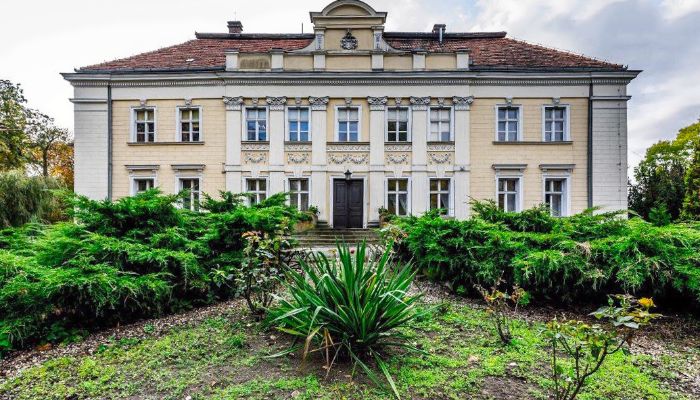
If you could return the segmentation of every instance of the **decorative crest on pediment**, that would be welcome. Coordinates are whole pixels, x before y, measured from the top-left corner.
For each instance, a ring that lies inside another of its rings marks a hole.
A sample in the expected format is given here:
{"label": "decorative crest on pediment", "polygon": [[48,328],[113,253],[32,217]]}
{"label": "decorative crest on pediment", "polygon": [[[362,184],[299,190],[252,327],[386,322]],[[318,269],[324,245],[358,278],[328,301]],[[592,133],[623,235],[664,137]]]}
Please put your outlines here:
{"label": "decorative crest on pediment", "polygon": [[348,29],[346,34],[341,40],[341,48],[345,50],[353,50],[357,49],[358,45],[358,41],[353,35],[350,29]]}
{"label": "decorative crest on pediment", "polygon": [[225,104],[227,110],[232,111],[240,111],[244,102],[244,101],[243,97],[238,96],[240,97],[223,97],[223,101]]}

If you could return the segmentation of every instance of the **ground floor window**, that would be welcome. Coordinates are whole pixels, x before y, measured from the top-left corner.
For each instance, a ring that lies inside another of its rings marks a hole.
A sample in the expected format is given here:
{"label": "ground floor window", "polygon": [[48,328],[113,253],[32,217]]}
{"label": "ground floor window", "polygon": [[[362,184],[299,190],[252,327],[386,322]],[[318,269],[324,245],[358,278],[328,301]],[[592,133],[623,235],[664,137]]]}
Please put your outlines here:
{"label": "ground floor window", "polygon": [[498,178],[498,207],[507,212],[516,212],[520,210],[520,178]]}
{"label": "ground floor window", "polygon": [[431,210],[441,209],[445,211],[445,213],[449,213],[450,207],[450,179],[430,179],[430,187],[429,202]]}
{"label": "ground floor window", "polygon": [[566,202],[567,180],[564,178],[546,178],[545,181],[544,197],[545,203],[548,207],[552,216],[558,217],[566,215]]}
{"label": "ground floor window", "polygon": [[300,211],[307,211],[309,206],[309,179],[289,179],[290,206],[297,208]]}
{"label": "ground floor window", "polygon": [[154,188],[155,186],[155,178],[134,178],[132,185],[132,194],[135,195],[145,192]]}
{"label": "ground floor window", "polygon": [[387,199],[386,203],[388,212],[394,215],[403,216],[408,215],[408,179],[389,179],[387,182]]}
{"label": "ground floor window", "polygon": [[185,192],[184,197],[181,201],[182,207],[193,211],[199,211],[200,205],[200,193],[201,195],[200,187],[201,183],[199,178],[179,178],[179,186],[180,192]]}
{"label": "ground floor window", "polygon": [[247,179],[246,184],[246,191],[250,196],[250,200],[251,204],[257,204],[263,201],[267,198],[267,183],[266,179]]}

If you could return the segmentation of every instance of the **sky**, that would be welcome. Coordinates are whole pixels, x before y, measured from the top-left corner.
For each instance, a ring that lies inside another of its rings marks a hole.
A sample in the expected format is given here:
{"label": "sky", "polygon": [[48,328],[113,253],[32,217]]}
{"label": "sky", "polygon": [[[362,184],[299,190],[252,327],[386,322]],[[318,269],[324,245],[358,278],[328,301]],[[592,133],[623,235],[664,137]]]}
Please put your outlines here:
{"label": "sky", "polygon": [[[700,0],[367,0],[377,11],[388,11],[387,31],[430,31],[434,23],[446,23],[448,31],[507,31],[510,37],[611,61],[645,71],[629,85],[629,139],[630,175],[647,147],[659,140],[673,138],[679,129],[697,121],[700,115]],[[72,87],[58,74],[78,67],[127,56],[190,40],[196,32],[226,32],[226,21],[236,19],[242,20],[245,32],[269,32],[292,33],[312,32],[308,11],[320,11],[331,0],[261,0],[251,1],[229,0],[122,0],[115,2],[88,0],[24,0],[0,2],[0,15],[4,16],[0,29],[0,77],[22,85],[30,106],[54,117],[59,126],[72,129]]]}

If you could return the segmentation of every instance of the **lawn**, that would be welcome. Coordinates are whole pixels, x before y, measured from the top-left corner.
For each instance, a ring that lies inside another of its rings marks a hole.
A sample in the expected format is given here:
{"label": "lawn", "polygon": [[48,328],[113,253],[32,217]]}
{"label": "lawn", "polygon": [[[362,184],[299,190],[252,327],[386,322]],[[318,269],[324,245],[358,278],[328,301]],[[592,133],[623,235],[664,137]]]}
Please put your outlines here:
{"label": "lawn", "polygon": [[[0,369],[8,375],[0,378],[0,398],[17,399],[379,399],[391,398],[390,393],[377,387],[359,370],[353,374],[351,362],[342,360],[327,374],[321,357],[311,357],[303,366],[299,352],[281,357],[270,357],[290,347],[291,341],[281,333],[264,330],[252,321],[242,301],[229,302],[160,320],[150,320],[88,337],[84,342],[41,352],[36,350],[16,354],[6,362],[13,366]],[[553,310],[528,309],[515,324],[516,343],[507,347],[500,344],[482,306],[478,303],[450,296],[434,285],[420,282],[418,286],[430,293],[421,304],[421,309],[430,311],[405,329],[411,340],[425,355],[394,350],[385,354],[403,399],[545,399],[552,382],[549,376],[548,353],[539,331]],[[679,321],[664,321],[654,336],[642,335],[630,355],[618,353],[610,358],[579,398],[583,400],[602,399],[691,399],[700,397],[700,353],[696,323],[684,324]]]}

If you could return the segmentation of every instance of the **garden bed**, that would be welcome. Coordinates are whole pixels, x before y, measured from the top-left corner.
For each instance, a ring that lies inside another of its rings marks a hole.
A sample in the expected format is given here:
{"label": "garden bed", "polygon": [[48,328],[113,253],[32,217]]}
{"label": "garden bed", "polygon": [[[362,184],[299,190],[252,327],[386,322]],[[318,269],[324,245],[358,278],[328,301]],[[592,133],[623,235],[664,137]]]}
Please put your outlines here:
{"label": "garden bed", "polygon": [[[300,352],[280,358],[267,357],[290,347],[291,340],[275,331],[265,331],[251,321],[243,301],[230,301],[163,318],[148,320],[98,333],[72,345],[16,352],[1,362],[0,398],[15,399],[127,399],[223,399],[316,398],[381,399],[391,397],[372,383],[359,370],[353,377],[351,363],[342,361],[336,364],[327,378],[321,358],[310,358],[302,368]],[[419,281],[416,288],[426,294],[420,307],[436,307],[433,311],[412,324],[406,331],[415,345],[429,354],[421,355],[392,350],[384,354],[403,398],[426,399],[474,398],[479,399],[544,399],[550,384],[547,353],[539,333],[542,322],[564,311],[551,308],[529,308],[519,315],[515,328],[516,344],[505,347],[498,342],[481,303],[452,296],[442,286]],[[700,397],[700,327],[697,321],[676,317],[667,317],[650,333],[644,333],[636,340],[630,356],[615,354],[581,395],[580,399],[691,399]],[[587,310],[565,310],[568,318],[583,318]]]}

